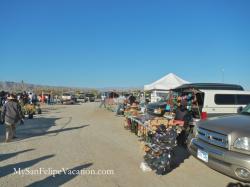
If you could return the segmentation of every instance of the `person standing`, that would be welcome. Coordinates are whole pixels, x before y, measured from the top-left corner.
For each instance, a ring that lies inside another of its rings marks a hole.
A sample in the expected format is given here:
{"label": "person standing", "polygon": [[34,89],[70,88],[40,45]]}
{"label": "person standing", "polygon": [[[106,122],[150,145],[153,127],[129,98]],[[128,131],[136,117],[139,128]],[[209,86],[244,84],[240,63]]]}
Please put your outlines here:
{"label": "person standing", "polygon": [[14,138],[16,138],[16,125],[23,117],[21,109],[21,107],[17,101],[17,100],[14,94],[11,94],[7,97],[8,101],[8,102],[4,104],[1,116],[2,122],[3,123],[4,121],[6,128],[6,137],[5,142],[9,142],[10,141]]}
{"label": "person standing", "polygon": [[134,104],[136,100],[136,98],[132,93],[128,98],[129,103],[132,107],[133,102]]}
{"label": "person standing", "polygon": [[100,109],[103,105],[106,109],[106,105],[105,102],[106,96],[103,94],[101,97],[101,103],[99,107]]}
{"label": "person standing", "polygon": [[49,94],[47,100],[47,104],[50,105],[51,99],[51,94]]}
{"label": "person standing", "polygon": [[28,96],[29,102],[29,104],[33,104],[32,101],[33,95],[34,94],[30,92]]}

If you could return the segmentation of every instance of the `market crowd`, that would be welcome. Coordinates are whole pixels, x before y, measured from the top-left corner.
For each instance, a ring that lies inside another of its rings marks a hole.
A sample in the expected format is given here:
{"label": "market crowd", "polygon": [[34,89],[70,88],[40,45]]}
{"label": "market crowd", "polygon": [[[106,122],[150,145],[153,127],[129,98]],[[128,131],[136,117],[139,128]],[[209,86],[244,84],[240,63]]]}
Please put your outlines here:
{"label": "market crowd", "polygon": [[1,92],[0,93],[0,120],[1,124],[5,125],[5,142],[9,142],[13,139],[17,138],[16,135],[16,126],[19,124],[23,124],[24,122],[25,114],[27,114],[27,107],[25,107],[29,105],[33,107],[37,106],[38,100],[36,94],[29,93],[25,92],[18,94],[5,92],[3,91]]}

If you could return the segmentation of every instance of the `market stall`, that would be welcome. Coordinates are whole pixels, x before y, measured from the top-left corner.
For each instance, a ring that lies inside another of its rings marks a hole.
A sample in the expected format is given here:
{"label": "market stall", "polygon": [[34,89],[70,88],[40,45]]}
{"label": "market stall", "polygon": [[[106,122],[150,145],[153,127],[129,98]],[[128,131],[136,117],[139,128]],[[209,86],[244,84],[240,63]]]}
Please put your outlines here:
{"label": "market stall", "polygon": [[[156,171],[157,174],[163,174],[167,173],[170,169],[170,164],[171,164],[173,148],[177,145],[177,135],[181,133],[184,125],[184,121],[178,120],[174,120],[174,118],[170,116],[161,117],[157,117],[147,114],[141,114],[137,108],[128,108],[125,114],[125,129],[129,130],[133,133],[141,139],[139,140],[144,141],[143,149],[145,152],[144,159],[147,166]],[[166,160],[163,162],[161,161]]]}
{"label": "market stall", "polygon": [[199,107],[198,108],[197,90],[190,90],[187,92],[177,92],[170,90],[168,99],[164,101],[165,105],[164,111],[164,115],[160,116],[152,115],[148,113],[141,113],[139,107],[135,105],[135,104],[125,110],[125,122],[124,127],[139,137],[144,141],[144,148],[145,154],[144,159],[147,166],[154,170],[159,174],[165,174],[170,170],[170,166],[173,158],[172,153],[174,149],[177,145],[177,143],[182,144],[186,144],[187,137],[191,130],[190,123],[194,117],[200,118],[201,113]]}
{"label": "market stall", "polygon": [[182,79],[176,75],[172,73],[169,73],[169,74],[154,82],[150,84],[144,86],[144,91],[150,91],[151,93],[151,102],[156,102],[160,100],[168,94],[170,90],[182,85],[185,84],[190,83],[187,81]]}

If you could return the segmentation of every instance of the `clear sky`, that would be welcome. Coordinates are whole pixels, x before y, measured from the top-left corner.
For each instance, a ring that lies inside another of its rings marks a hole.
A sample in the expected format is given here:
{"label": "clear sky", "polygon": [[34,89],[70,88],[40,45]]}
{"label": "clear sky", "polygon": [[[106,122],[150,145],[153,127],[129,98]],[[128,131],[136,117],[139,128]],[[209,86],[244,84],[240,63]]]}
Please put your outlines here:
{"label": "clear sky", "polygon": [[250,0],[245,0],[0,0],[0,81],[22,81],[38,84],[85,87],[135,87],[150,83],[171,72],[190,82],[221,82],[241,84],[250,91]]}

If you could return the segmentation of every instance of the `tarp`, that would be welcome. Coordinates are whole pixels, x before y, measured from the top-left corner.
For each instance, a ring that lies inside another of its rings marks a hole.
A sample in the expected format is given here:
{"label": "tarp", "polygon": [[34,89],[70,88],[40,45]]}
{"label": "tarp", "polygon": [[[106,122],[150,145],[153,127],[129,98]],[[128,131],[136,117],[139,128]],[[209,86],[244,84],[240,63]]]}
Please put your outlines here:
{"label": "tarp", "polygon": [[165,91],[173,89],[182,85],[185,84],[190,83],[187,81],[182,79],[176,75],[172,73],[169,73],[169,74],[158,80],[148,85],[145,85],[144,88],[145,91],[160,90],[165,90]]}

